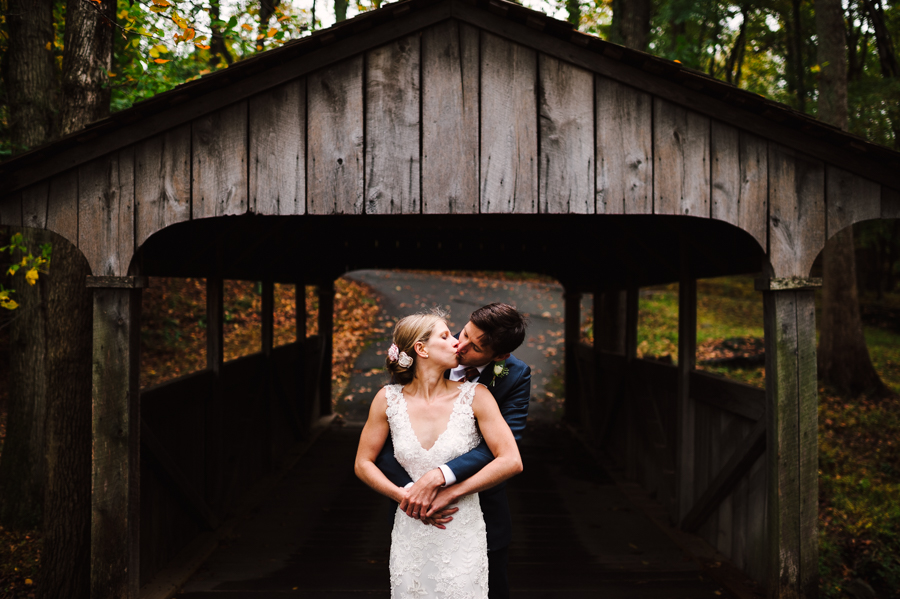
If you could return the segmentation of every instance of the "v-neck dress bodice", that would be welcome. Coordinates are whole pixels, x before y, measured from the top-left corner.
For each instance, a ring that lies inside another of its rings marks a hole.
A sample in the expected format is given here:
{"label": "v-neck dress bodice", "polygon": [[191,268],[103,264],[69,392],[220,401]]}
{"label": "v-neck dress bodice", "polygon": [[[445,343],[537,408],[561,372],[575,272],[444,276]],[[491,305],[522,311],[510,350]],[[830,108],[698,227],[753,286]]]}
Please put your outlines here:
{"label": "v-neck dress bodice", "polygon": [[[391,598],[398,599],[433,597],[443,599],[488,599],[488,572],[486,528],[477,495],[468,495],[456,503],[458,509],[444,531],[411,518],[398,508],[395,515],[390,556]],[[412,427],[401,385],[386,386],[387,414],[396,458],[414,481],[428,472],[475,448],[481,441],[472,407],[477,382],[466,382],[461,385],[446,427],[430,449],[423,448]]]}

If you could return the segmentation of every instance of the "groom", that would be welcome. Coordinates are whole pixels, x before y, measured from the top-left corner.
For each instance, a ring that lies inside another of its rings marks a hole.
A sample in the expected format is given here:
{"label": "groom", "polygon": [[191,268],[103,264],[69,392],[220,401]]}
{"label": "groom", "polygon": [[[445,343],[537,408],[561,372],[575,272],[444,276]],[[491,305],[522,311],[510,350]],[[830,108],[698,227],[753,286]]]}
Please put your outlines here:
{"label": "groom", "polygon": [[[459,336],[457,352],[459,366],[444,373],[452,380],[475,380],[488,386],[516,440],[520,440],[525,427],[531,389],[530,367],[510,354],[525,341],[525,319],[514,307],[501,303],[494,303],[475,310]],[[393,483],[410,488],[408,498],[399,506],[410,516],[441,528],[456,508],[447,508],[457,500],[453,485],[477,473],[494,458],[485,441],[469,452],[427,473],[414,483],[395,458],[390,436],[375,463]],[[509,597],[508,566],[508,550],[511,537],[511,521],[505,482],[478,494],[487,529],[489,568],[489,599],[505,599]],[[506,371],[501,369],[505,361]]]}

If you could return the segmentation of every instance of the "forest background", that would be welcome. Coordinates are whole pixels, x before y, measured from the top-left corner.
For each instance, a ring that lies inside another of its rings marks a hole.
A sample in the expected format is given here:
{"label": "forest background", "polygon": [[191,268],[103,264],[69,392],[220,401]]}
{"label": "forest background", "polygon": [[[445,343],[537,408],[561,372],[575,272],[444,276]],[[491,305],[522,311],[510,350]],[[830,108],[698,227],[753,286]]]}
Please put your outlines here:
{"label": "forest background", "polygon": [[[381,5],[381,1],[305,0],[0,0],[0,161],[75,131],[95,120],[244,59]],[[900,34],[900,0],[759,0],[739,2],[704,0],[566,0],[558,2],[522,2],[527,6],[565,20],[582,31],[658,55],[810,114],[876,143],[900,150],[900,69],[895,41]],[[900,405],[890,388],[871,393],[871,385],[847,386],[823,378],[820,408],[820,521],[822,592],[825,597],[864,596],[872,587],[878,596],[899,597],[900,583],[900,465],[893,433],[900,425]],[[877,319],[886,331],[896,330],[900,308],[900,220],[859,223],[845,240],[856,263],[840,286],[858,289],[868,324]],[[41,555],[42,542],[53,548],[53,531],[43,530],[34,513],[30,529],[7,511],[0,495],[0,596],[59,596],[40,565],[72,556]],[[74,290],[84,273],[63,248],[54,248],[54,282],[30,288],[22,273],[8,281],[24,307],[65,294],[59,282],[68,279]],[[175,306],[195,283],[181,281],[167,286],[146,319],[164,324],[187,314],[195,335],[202,335],[199,316],[192,320],[190,305]],[[55,338],[70,337],[83,320],[56,327],[52,309],[36,321],[33,311],[24,310],[10,327],[12,347],[39,328]],[[660,290],[640,307],[657,333],[644,335],[647,343],[664,343],[672,329],[671,290]],[[348,329],[372,315],[371,300],[363,289],[346,289]],[[259,300],[253,284],[234,286],[234,314],[253,313]],[[144,372],[159,380],[174,376],[179,361],[161,354],[159,363]],[[847,104],[842,116],[829,107],[836,63],[843,62],[838,84]],[[26,366],[33,354],[14,351],[3,374]],[[822,30],[824,11],[836,13],[841,29]],[[245,354],[256,339],[236,340],[235,355]],[[733,280],[716,287],[726,297],[738,293]],[[157,339],[159,348],[178,347],[182,338]],[[344,362],[350,364],[358,339],[344,346]],[[750,337],[759,334],[751,327],[731,333]],[[870,371],[878,379],[891,357]],[[838,58],[823,58],[823,49],[837,48]],[[871,464],[871,474],[865,470],[847,473],[860,463]],[[37,71],[45,84],[27,88]],[[8,476],[0,459],[0,486]],[[47,240],[31,236],[32,248]],[[88,22],[103,24],[94,31],[84,26]],[[813,274],[828,270],[824,259]],[[746,377],[759,383],[759,370]],[[818,321],[825,331],[828,314]],[[16,387],[0,380],[3,390]],[[73,589],[83,582],[65,581]]]}

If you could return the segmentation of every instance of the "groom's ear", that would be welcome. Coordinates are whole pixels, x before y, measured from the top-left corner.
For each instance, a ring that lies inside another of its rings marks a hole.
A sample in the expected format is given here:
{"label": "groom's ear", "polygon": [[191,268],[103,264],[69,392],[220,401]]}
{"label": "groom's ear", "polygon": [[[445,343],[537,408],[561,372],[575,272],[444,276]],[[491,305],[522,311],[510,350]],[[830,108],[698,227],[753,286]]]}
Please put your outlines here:
{"label": "groom's ear", "polygon": [[505,354],[494,356],[496,357],[492,360],[495,361],[500,361],[505,360],[509,358],[511,354],[509,353],[505,353]]}

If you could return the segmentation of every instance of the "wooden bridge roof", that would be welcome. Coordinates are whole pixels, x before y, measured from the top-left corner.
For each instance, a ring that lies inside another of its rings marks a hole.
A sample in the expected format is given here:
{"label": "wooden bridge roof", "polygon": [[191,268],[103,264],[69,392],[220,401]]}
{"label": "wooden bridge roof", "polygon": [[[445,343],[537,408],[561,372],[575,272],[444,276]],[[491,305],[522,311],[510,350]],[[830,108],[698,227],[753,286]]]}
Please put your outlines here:
{"label": "wooden bridge roof", "polygon": [[805,276],[828,235],[859,220],[900,216],[900,155],[694,70],[575,31],[568,24],[502,0],[403,0],[255,56],[122,111],[61,140],[0,164],[0,223],[52,229],[79,245],[97,275],[125,275],[134,255],[155,232],[181,222],[226,215],[399,214],[608,214],[687,215],[727,222],[749,233],[766,253],[774,276]]}

